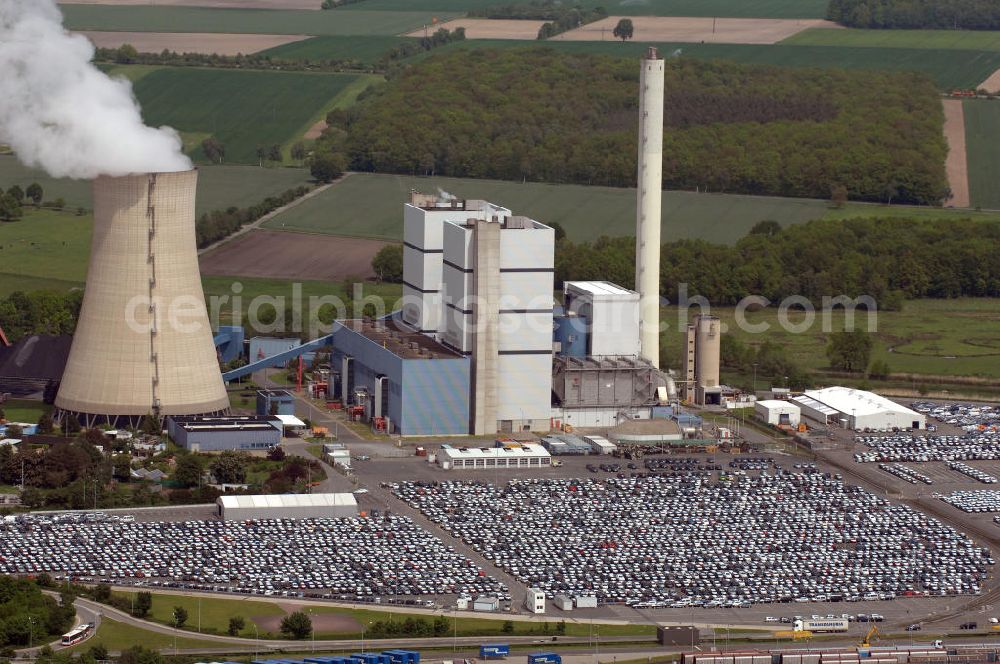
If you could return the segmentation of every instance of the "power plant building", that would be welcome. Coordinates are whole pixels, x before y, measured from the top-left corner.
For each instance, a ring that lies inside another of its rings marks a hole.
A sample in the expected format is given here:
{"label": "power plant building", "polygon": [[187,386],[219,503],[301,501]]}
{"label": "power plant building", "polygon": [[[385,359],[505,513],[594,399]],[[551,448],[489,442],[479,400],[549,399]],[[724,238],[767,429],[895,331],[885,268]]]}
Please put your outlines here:
{"label": "power plant building", "polygon": [[639,314],[640,298],[638,293],[605,281],[573,281],[564,283],[564,306],[567,315],[584,319],[586,356],[627,356],[638,357],[641,353],[639,337]]}
{"label": "power plant building", "polygon": [[686,329],[685,347],[683,366],[685,398],[699,405],[721,405],[723,388],[720,383],[721,323],[718,317],[698,313]]}
{"label": "power plant building", "polygon": [[552,228],[523,216],[497,217],[445,222],[443,229],[443,292],[446,311],[442,343],[471,359],[471,431],[475,435],[550,428],[551,397],[554,267],[554,232]]}
{"label": "power plant building", "polygon": [[195,237],[195,204],[197,171],[97,178],[94,183],[94,229],[85,293],[74,338],[55,403],[61,414],[76,414],[85,425],[123,420],[136,424],[145,415],[185,415],[223,413],[230,405],[221,376],[201,283]]}
{"label": "power plant building", "polygon": [[461,200],[442,192],[438,197],[411,191],[409,203],[404,205],[404,267],[402,320],[417,331],[439,338],[444,326],[444,308],[442,288],[443,278],[443,226],[446,221],[477,219],[485,220],[495,217],[510,217],[511,211],[481,200]]}

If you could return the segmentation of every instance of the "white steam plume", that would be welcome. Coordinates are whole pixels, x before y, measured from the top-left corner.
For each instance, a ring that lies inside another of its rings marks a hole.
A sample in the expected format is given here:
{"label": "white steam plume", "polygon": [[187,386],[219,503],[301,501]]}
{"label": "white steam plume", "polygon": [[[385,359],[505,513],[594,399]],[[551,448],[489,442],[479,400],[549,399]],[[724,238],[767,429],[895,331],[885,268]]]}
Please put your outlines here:
{"label": "white steam plume", "polygon": [[84,36],[70,34],[63,29],[59,10],[53,0],[0,0],[0,142],[10,145],[25,165],[43,168],[51,176],[90,179],[100,175],[118,176],[146,172],[174,172],[191,169],[191,162],[182,152],[182,143],[176,131],[165,127],[155,129],[145,126],[129,82],[124,79],[111,79],[90,63],[95,49]]}

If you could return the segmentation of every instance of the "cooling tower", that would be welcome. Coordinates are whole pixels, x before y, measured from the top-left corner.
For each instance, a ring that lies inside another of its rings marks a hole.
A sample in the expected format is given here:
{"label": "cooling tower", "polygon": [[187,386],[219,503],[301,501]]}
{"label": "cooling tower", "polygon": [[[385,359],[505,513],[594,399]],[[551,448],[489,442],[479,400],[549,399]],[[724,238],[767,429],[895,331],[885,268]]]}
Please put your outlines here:
{"label": "cooling tower", "polygon": [[636,262],[636,289],[640,295],[640,331],[641,355],[659,368],[659,313],[660,281],[662,162],[664,94],[664,62],[654,47],[650,47],[641,62],[640,87],[640,113],[638,151]]}
{"label": "cooling tower", "polygon": [[230,406],[219,368],[201,285],[195,237],[195,203],[197,171],[98,178],[94,183],[94,230],[85,294],[71,350],[55,405],[63,412],[77,414],[84,423],[124,419],[134,422],[146,414],[158,415],[219,413]]}

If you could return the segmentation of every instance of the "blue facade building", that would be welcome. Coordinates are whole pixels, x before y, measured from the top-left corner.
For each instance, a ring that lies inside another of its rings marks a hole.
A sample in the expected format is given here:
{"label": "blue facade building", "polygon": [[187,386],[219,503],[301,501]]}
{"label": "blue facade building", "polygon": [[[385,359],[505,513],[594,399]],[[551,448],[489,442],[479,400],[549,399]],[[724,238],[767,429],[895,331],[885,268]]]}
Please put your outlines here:
{"label": "blue facade building", "polygon": [[200,452],[234,450],[266,450],[280,444],[282,436],[282,424],[277,418],[266,416],[170,416],[166,419],[168,434],[178,445],[192,452]]}
{"label": "blue facade building", "polygon": [[345,406],[364,406],[366,418],[388,417],[390,431],[403,435],[459,435],[468,433],[470,425],[470,358],[454,352],[427,336],[419,334],[391,318],[379,321],[357,320],[334,323],[332,366],[341,372],[339,390]]}
{"label": "blue facade building", "polygon": [[[288,392],[284,390],[258,390],[256,398],[256,410],[257,414],[262,416],[271,415],[295,415],[294,397]],[[276,412],[271,412],[272,406],[276,406]]]}

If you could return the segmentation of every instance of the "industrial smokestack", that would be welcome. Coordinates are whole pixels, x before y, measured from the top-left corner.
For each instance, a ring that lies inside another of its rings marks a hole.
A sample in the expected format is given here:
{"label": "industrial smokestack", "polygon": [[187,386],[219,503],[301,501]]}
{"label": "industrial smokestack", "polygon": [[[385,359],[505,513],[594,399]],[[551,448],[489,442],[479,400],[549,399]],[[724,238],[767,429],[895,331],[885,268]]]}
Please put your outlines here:
{"label": "industrial smokestack", "polygon": [[55,404],[61,411],[76,414],[86,423],[124,419],[135,421],[143,415],[187,415],[215,413],[229,409],[228,397],[220,373],[201,284],[195,238],[195,202],[197,171],[98,178],[94,183],[94,228],[86,290],[71,350]]}
{"label": "industrial smokestack", "polygon": [[659,305],[662,166],[664,90],[664,62],[654,47],[650,47],[641,62],[640,87],[640,113],[638,151],[637,229],[636,236],[636,288],[640,295],[640,329],[641,355],[659,368]]}

